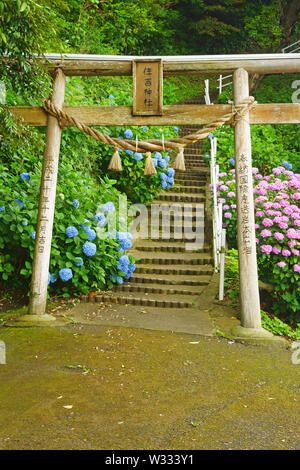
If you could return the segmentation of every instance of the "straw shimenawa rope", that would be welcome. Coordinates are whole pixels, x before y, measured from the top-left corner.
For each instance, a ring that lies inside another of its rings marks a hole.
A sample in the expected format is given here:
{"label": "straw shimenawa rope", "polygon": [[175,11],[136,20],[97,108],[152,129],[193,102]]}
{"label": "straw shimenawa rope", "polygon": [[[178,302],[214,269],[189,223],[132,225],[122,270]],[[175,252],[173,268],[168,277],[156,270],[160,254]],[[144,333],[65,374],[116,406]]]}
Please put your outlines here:
{"label": "straw shimenawa rope", "polygon": [[233,105],[231,112],[226,114],[217,120],[209,124],[205,127],[192,134],[181,137],[163,141],[158,139],[152,139],[139,141],[137,147],[135,141],[127,139],[112,138],[105,134],[84,124],[57,107],[48,99],[43,99],[43,106],[46,111],[57,118],[62,128],[67,123],[76,127],[83,132],[99,141],[119,149],[130,150],[134,152],[150,152],[177,149],[181,148],[205,138],[213,131],[226,123],[231,123],[234,127],[236,122],[243,118],[243,116],[251,110],[257,103],[254,97],[250,96],[237,105]]}

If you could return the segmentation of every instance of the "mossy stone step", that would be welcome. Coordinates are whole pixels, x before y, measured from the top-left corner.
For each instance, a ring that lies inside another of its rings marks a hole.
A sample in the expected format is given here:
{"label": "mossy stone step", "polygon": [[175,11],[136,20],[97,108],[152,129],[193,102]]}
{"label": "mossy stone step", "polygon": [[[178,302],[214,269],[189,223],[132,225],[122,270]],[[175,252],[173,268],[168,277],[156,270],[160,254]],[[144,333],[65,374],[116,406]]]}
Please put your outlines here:
{"label": "mossy stone step", "polygon": [[183,193],[178,194],[176,193],[161,193],[157,195],[158,200],[155,200],[156,203],[160,203],[164,201],[185,202],[205,202],[205,196],[203,195],[199,195],[199,196]]}
{"label": "mossy stone step", "polygon": [[140,251],[132,250],[131,253],[135,258],[139,258],[138,267],[140,263],[146,264],[165,265],[197,265],[195,266],[206,265],[212,263],[212,256],[208,253],[187,253],[187,252],[179,254],[154,252],[152,253]]}
{"label": "mossy stone step", "polygon": [[130,280],[130,284],[140,283],[144,283],[148,284],[149,283],[175,285],[201,286],[205,286],[209,284],[212,275],[202,275],[198,276],[194,275],[194,276],[179,275],[173,274],[175,275],[165,274],[155,274],[139,273],[135,272],[133,276]]}
{"label": "mossy stone step", "polygon": [[[179,242],[173,241],[175,242],[170,242],[162,243],[161,241],[143,240],[139,240],[134,246],[134,250],[140,251],[153,252],[158,252],[181,253],[186,253],[186,245],[180,241]],[[194,252],[207,253],[211,253],[211,247],[199,245],[199,248],[195,248]],[[137,257],[139,254],[137,252]]]}
{"label": "mossy stone step", "polygon": [[125,305],[127,304],[156,307],[167,308],[188,308],[196,306],[198,296],[196,294],[194,297],[187,295],[177,295],[174,299],[174,295],[156,294],[138,293],[134,293],[122,294],[122,292],[114,291],[103,294],[94,295],[93,300],[96,302],[106,302],[117,303]]}
{"label": "mossy stone step", "polygon": [[117,291],[126,292],[140,292],[160,294],[169,295],[191,295],[193,296],[201,294],[201,293],[206,286],[175,285],[161,284],[160,283],[154,284],[156,283],[144,283],[140,284],[136,283],[132,283],[130,282],[117,287]]}
{"label": "mossy stone step", "polygon": [[136,268],[136,272],[139,273],[167,274],[174,275],[172,274],[189,275],[208,275],[212,274],[213,270],[212,265],[204,265],[190,266],[182,264],[166,265],[154,265],[137,263]]}

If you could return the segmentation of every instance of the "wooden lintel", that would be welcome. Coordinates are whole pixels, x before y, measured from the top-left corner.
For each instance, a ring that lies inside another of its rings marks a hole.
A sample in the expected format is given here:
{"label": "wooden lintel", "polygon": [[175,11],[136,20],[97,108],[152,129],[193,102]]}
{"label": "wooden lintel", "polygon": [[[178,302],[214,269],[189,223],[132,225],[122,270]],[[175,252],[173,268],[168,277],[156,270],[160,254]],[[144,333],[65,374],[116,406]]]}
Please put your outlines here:
{"label": "wooden lintel", "polygon": [[[231,105],[171,105],[163,107],[163,116],[133,116],[131,106],[64,106],[63,109],[69,114],[85,124],[92,126],[136,126],[153,125],[157,126],[188,125],[202,125],[212,122],[232,110]],[[300,124],[300,104],[296,103],[286,103],[282,104],[259,104],[250,112],[250,124]],[[25,125],[32,126],[45,126],[47,122],[47,114],[41,107],[10,107],[9,110],[17,117],[23,119]]]}
{"label": "wooden lintel", "polygon": [[[179,75],[197,75],[205,73],[205,75],[218,74],[230,74],[239,68],[243,68],[251,74],[300,73],[300,58],[288,58],[285,56],[279,59],[257,59],[259,58],[233,60],[227,59],[221,61],[212,59],[183,61],[163,61],[163,72],[164,76]],[[53,60],[47,61],[47,67],[50,73],[59,67],[64,71],[65,75],[72,76],[128,76],[132,75],[132,60],[124,60],[120,61],[116,60],[84,60]]]}

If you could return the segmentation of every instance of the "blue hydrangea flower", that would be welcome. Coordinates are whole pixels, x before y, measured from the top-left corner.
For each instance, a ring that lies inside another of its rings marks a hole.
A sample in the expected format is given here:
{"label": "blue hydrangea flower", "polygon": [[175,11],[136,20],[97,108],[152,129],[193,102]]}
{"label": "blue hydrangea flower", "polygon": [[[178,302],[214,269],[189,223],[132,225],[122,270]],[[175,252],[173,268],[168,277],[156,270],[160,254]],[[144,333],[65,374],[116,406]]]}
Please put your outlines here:
{"label": "blue hydrangea flower", "polygon": [[87,233],[90,229],[90,225],[88,225],[80,224],[82,229]]}
{"label": "blue hydrangea flower", "polygon": [[80,257],[75,257],[74,262],[74,264],[78,267],[82,266],[84,263],[82,258]]}
{"label": "blue hydrangea flower", "polygon": [[1,206],[3,207],[0,207],[0,212],[3,212],[5,210],[5,206]]}
{"label": "blue hydrangea flower", "polygon": [[172,177],[167,177],[166,182],[170,184],[173,184],[174,182],[174,178]]}
{"label": "blue hydrangea flower", "polygon": [[163,159],[165,159],[168,164],[170,160],[170,156],[168,155],[167,155],[163,157],[165,158]]}
{"label": "blue hydrangea flower", "polygon": [[229,162],[231,165],[235,165],[235,159],[233,158],[232,157],[229,161]]}
{"label": "blue hydrangea flower", "polygon": [[121,271],[126,274],[127,274],[128,268],[130,263],[129,259],[127,255],[123,255],[119,260],[117,267],[117,269]]}
{"label": "blue hydrangea flower", "polygon": [[131,248],[132,242],[132,235],[128,232],[117,232],[116,235],[117,240],[119,241],[122,249],[127,250]]}
{"label": "blue hydrangea flower", "polygon": [[133,153],[133,151],[129,150],[125,150],[125,153],[129,154],[127,155],[132,155]]}
{"label": "blue hydrangea flower", "polygon": [[163,159],[162,159],[158,161],[158,166],[159,164],[160,168],[165,169],[167,168],[167,162]]}
{"label": "blue hydrangea flower", "polygon": [[156,158],[152,158],[152,160],[154,167],[157,167],[157,162],[158,162]]}
{"label": "blue hydrangea flower", "polygon": [[59,274],[60,279],[64,282],[66,282],[70,280],[73,276],[72,270],[69,268],[62,268],[64,269],[60,269]]}
{"label": "blue hydrangea flower", "polygon": [[21,173],[20,177],[22,181],[26,181],[25,180],[29,181],[30,179],[30,174],[28,173]]}
{"label": "blue hydrangea flower", "polygon": [[73,203],[74,206],[78,209],[80,204],[78,200],[76,199],[74,199],[72,203]]}
{"label": "blue hydrangea flower", "polygon": [[176,125],[175,127],[174,125],[173,130],[178,133],[179,131],[179,129]]}
{"label": "blue hydrangea flower", "polygon": [[167,185],[167,189],[170,189],[172,185],[169,183]]}
{"label": "blue hydrangea flower", "polygon": [[292,168],[292,164],[288,164],[288,170],[291,170]]}
{"label": "blue hydrangea flower", "polygon": [[68,228],[67,226],[66,233],[68,238],[72,238],[78,235],[78,230],[73,226],[69,226]]}
{"label": "blue hydrangea flower", "polygon": [[51,280],[51,276],[49,272],[48,273],[48,285],[49,285]]}
{"label": "blue hydrangea flower", "polygon": [[127,129],[124,133],[125,138],[127,139],[131,139],[133,136],[133,132],[129,129]]}
{"label": "blue hydrangea flower", "polygon": [[97,221],[98,221],[98,225],[99,227],[103,227],[106,223],[106,218],[103,213],[99,213],[95,215],[94,220]]}
{"label": "blue hydrangea flower", "polygon": [[84,254],[90,257],[95,255],[97,248],[95,244],[90,242],[85,242],[83,245],[82,249]]}
{"label": "blue hydrangea flower", "polygon": [[129,265],[127,273],[125,276],[126,281],[127,280],[131,277],[132,277],[132,275],[136,268],[136,265],[133,263]]}
{"label": "blue hydrangea flower", "polygon": [[113,95],[111,93],[108,98],[109,99],[114,100],[115,99]]}
{"label": "blue hydrangea flower", "polygon": [[162,180],[166,180],[167,179],[167,175],[165,173],[161,173],[160,175],[160,179]]}
{"label": "blue hydrangea flower", "polygon": [[209,159],[211,157],[207,154],[205,155],[204,156],[205,159]]}
{"label": "blue hydrangea flower", "polygon": [[284,167],[287,168],[288,168],[289,163],[286,161],[284,161],[283,164]]}
{"label": "blue hydrangea flower", "polygon": [[142,153],[135,152],[137,153],[134,154],[134,158],[137,162],[141,160],[142,160],[143,156]]}
{"label": "blue hydrangea flower", "polygon": [[104,212],[111,213],[109,212],[113,212],[115,211],[115,207],[113,203],[114,202],[108,201],[110,202],[105,203],[102,208]]}
{"label": "blue hydrangea flower", "polygon": [[15,199],[14,202],[18,203],[22,209],[24,207],[24,203],[19,199]]}
{"label": "blue hydrangea flower", "polygon": [[123,284],[123,278],[119,276],[111,275],[110,276],[110,280],[113,281],[117,281],[120,285]]}
{"label": "blue hydrangea flower", "polygon": [[161,153],[157,152],[154,154],[154,158],[158,160],[160,160],[162,157]]}
{"label": "blue hydrangea flower", "polygon": [[110,102],[109,104],[110,106],[114,106],[114,102]]}
{"label": "blue hydrangea flower", "polygon": [[145,126],[143,126],[142,129],[143,132],[145,132],[149,129]]}
{"label": "blue hydrangea flower", "polygon": [[50,281],[51,283],[55,283],[57,281],[57,277],[56,279],[54,274],[50,274]]}
{"label": "blue hydrangea flower", "polygon": [[161,186],[163,189],[167,188],[167,182],[163,180],[161,182]]}
{"label": "blue hydrangea flower", "polygon": [[168,168],[166,174],[167,172],[167,176],[170,177],[174,177],[175,173],[175,170],[172,168]]}
{"label": "blue hydrangea flower", "polygon": [[211,133],[209,134],[208,134],[207,138],[208,136],[208,139],[212,140],[213,138],[213,134]]}
{"label": "blue hydrangea flower", "polygon": [[88,236],[86,240],[88,241],[92,241],[96,238],[96,234],[95,230],[91,229],[90,229],[86,232]]}
{"label": "blue hydrangea flower", "polygon": [[31,237],[34,241],[36,237],[36,232],[34,232],[36,231],[32,232]]}
{"label": "blue hydrangea flower", "polygon": [[160,137],[160,133],[155,133],[156,138],[157,137]]}

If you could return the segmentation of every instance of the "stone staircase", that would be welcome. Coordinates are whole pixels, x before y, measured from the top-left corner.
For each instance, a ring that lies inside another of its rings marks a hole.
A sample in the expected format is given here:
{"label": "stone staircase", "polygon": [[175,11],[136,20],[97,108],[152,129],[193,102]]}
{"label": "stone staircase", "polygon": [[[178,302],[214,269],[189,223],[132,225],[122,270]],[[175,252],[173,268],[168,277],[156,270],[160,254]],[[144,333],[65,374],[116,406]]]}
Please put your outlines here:
{"label": "stone staircase", "polygon": [[[174,204],[183,208],[185,204],[190,204],[187,210],[185,207],[185,222],[182,239],[176,239],[176,231],[181,220],[176,212],[171,215],[170,232],[166,234],[162,227],[162,217],[160,217],[158,231],[160,239],[137,239],[129,252],[138,259],[133,277],[122,285],[116,286],[113,290],[98,294],[94,300],[98,302],[109,302],[127,305],[134,305],[174,309],[201,309],[200,294],[204,293],[212,278],[213,270],[211,235],[206,233],[206,211],[196,212],[196,204],[202,203],[202,208],[206,203],[206,193],[208,170],[201,154],[201,141],[185,148],[185,156],[186,172],[175,172],[175,185],[169,190],[158,194],[157,199],[151,202],[152,206],[164,204],[170,205]],[[198,230],[203,229],[202,241],[195,245],[194,249],[186,250],[186,243],[191,241],[185,231],[186,226],[192,230],[197,226]],[[180,130],[180,136],[197,131],[197,126],[183,126]],[[161,313],[160,309],[157,313]]]}

